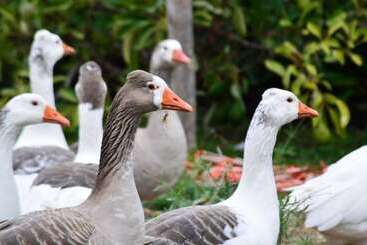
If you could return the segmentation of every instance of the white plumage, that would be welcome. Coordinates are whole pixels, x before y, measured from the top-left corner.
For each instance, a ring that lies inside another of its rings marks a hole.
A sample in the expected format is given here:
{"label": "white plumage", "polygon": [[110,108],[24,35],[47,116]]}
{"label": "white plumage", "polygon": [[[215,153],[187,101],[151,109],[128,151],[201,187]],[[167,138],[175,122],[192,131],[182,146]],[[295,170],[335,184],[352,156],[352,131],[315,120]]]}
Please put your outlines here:
{"label": "white plumage", "polygon": [[336,236],[341,240],[347,242],[360,240],[367,241],[367,197],[365,194],[365,189],[367,185],[367,146],[363,146],[345,156],[334,164],[330,166],[326,173],[316,178],[310,180],[301,186],[295,187],[290,195],[290,204],[300,210],[304,210],[306,214],[305,227],[313,227],[324,233],[329,240]]}

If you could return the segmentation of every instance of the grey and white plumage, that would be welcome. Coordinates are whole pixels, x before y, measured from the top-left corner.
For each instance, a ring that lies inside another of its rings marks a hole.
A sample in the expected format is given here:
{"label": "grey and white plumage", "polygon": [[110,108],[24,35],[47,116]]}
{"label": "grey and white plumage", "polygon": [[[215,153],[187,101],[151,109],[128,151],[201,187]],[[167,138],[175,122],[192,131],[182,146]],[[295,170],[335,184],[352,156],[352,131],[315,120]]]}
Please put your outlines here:
{"label": "grey and white plumage", "polygon": [[[113,100],[104,131],[99,169],[96,181],[96,185],[88,199],[77,207],[35,212],[0,224],[0,243],[21,244],[25,241],[29,244],[104,244],[137,245],[143,243],[144,229],[144,214],[134,182],[131,156],[134,140],[140,117],[145,113],[156,110],[166,104],[162,98],[166,91],[170,92],[163,81],[144,71],[135,71],[128,74],[127,83],[122,87]],[[181,103],[183,109],[190,110],[187,104]],[[177,108],[173,101],[170,108]],[[174,101],[180,101],[179,97],[174,97]]]}
{"label": "grey and white plumage", "polygon": [[64,163],[58,164],[54,166],[43,169],[37,176],[33,182],[32,186],[43,185],[48,185],[54,188],[66,188],[78,186],[79,187],[94,188],[95,184],[96,177],[98,172],[98,165],[94,164],[83,164],[70,162],[68,163]]}
{"label": "grey and white plumage", "polygon": [[[315,111],[305,106],[290,92],[278,89],[269,89],[264,92],[262,100],[256,110],[247,133],[244,157],[244,171],[237,189],[230,198],[215,205],[189,207],[168,212],[161,215],[146,223],[146,236],[145,244],[190,244],[194,245],[209,244],[240,245],[245,244],[257,245],[270,244],[276,245],[279,231],[279,207],[272,164],[272,156],[278,131],[282,126],[304,115],[309,117],[318,115]],[[301,108],[307,113],[301,114]]]}
{"label": "grey and white plumage", "polygon": [[[185,162],[187,157],[187,145],[185,132],[180,119],[177,113],[173,111],[157,111],[151,113],[148,117],[148,123],[146,128],[139,128],[136,137],[136,143],[134,149],[134,172],[135,180],[140,197],[144,200],[150,200],[164,193],[172,188],[184,171]],[[189,62],[189,60],[185,55],[182,50],[181,44],[176,40],[172,39],[168,39],[162,41],[156,45],[151,58],[150,67],[150,72],[161,77],[170,85],[172,72],[181,63]],[[183,60],[175,59],[174,54],[176,52],[187,58]]]}
{"label": "grey and white plumage", "polygon": [[101,147],[103,130],[103,120],[104,104],[107,91],[107,87],[102,76],[102,70],[96,62],[92,61],[88,61],[81,66],[79,70],[79,79],[75,87],[76,94],[79,102],[79,141],[80,145],[77,153],[73,161],[61,161],[57,164],[43,169],[36,178],[33,183],[27,198],[24,202],[23,209],[23,213],[50,208],[56,208],[76,206],[86,200],[94,186],[97,173]]}
{"label": "grey and white plumage", "polygon": [[[13,156],[13,161],[14,169],[19,173],[27,174],[36,173],[46,166],[56,164],[62,161],[71,161],[75,154],[69,150],[62,130],[60,126],[56,125],[44,124],[46,125],[34,125],[26,127],[22,132],[15,146],[15,150]],[[53,70],[55,63],[64,56],[73,52],[72,48],[64,44],[59,36],[46,30],[40,30],[35,33],[29,58],[31,92],[41,95],[51,106],[55,107],[55,101],[53,87]]]}
{"label": "grey and white plumage", "polygon": [[[200,244],[204,245],[221,244],[233,237],[236,237],[235,229],[239,223],[235,214],[230,211],[228,207],[211,205],[212,206],[197,206],[185,208],[181,208],[161,215],[158,219],[153,219],[146,223],[146,234],[151,237],[147,237],[144,244],[167,244],[171,243],[184,244]],[[158,240],[151,239],[158,236]],[[163,236],[166,241],[161,240]]]}
{"label": "grey and white plumage", "polygon": [[46,166],[56,165],[61,162],[66,162],[71,160],[76,156],[69,150],[65,149],[55,146],[43,146],[41,147],[24,147],[14,150],[13,157],[13,166],[16,174],[30,174],[38,172]]}

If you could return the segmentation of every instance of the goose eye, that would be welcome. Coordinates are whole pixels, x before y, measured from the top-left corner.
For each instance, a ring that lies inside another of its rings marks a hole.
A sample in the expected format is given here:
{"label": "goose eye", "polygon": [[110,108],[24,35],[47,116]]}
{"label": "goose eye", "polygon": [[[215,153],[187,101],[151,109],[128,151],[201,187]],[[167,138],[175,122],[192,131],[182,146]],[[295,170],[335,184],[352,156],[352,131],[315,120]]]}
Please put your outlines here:
{"label": "goose eye", "polygon": [[31,103],[33,106],[37,106],[38,104],[38,102],[36,101],[32,101]]}
{"label": "goose eye", "polygon": [[167,46],[163,46],[163,50],[166,50],[164,51],[168,50],[168,47]]}
{"label": "goose eye", "polygon": [[157,87],[153,84],[149,84],[148,87],[150,90],[153,90]]}
{"label": "goose eye", "polygon": [[293,103],[293,99],[290,97],[288,97],[287,100],[287,102],[291,103],[292,101]]}

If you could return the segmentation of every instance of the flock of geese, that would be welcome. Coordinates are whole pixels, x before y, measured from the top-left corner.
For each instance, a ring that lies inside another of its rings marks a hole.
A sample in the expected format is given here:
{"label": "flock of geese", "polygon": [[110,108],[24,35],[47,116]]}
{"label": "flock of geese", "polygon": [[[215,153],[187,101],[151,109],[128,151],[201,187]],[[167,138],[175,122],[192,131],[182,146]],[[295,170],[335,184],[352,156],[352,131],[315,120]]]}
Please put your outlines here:
{"label": "flock of geese", "polygon": [[[214,205],[192,206],[171,211],[145,222],[141,200],[151,200],[170,189],[182,174],[187,154],[187,147],[185,133],[177,111],[192,112],[192,107],[178,96],[169,88],[172,71],[179,65],[188,65],[191,61],[177,40],[170,39],[160,42],[153,51],[149,72],[138,70],[129,73],[124,84],[113,99],[107,119],[103,124],[103,118],[107,86],[103,79],[101,67],[95,61],[88,61],[79,68],[79,79],[74,89],[79,102],[79,138],[75,153],[67,144],[61,127],[70,125],[68,120],[56,110],[53,83],[53,67],[63,56],[75,54],[75,50],[63,42],[59,36],[46,30],[40,30],[35,33],[29,57],[30,80],[32,93],[21,94],[11,99],[0,111],[0,160],[0,244],[124,244],[128,245],[143,244],[167,245],[180,244],[208,245],[213,244],[257,245],[276,244],[280,230],[279,206],[272,164],[272,156],[278,132],[281,127],[297,119],[318,116],[318,112],[306,106],[291,92],[274,88],[266,90],[254,114],[245,140],[244,153],[244,173],[236,190],[228,199]],[[336,227],[338,236],[352,232],[355,225],[343,214],[348,213],[340,203],[345,192],[349,192],[354,184],[363,189],[360,179],[349,185],[342,183],[349,175],[342,175],[337,166],[346,167],[344,163],[337,163],[323,176],[295,189],[291,196],[297,202],[303,198],[307,199],[303,207],[307,212],[306,224],[327,232]],[[139,128],[140,117],[149,112],[147,127]],[[334,206],[334,213],[327,212],[327,207],[333,198],[339,201]],[[359,226],[360,236],[365,236],[366,224]],[[311,196],[323,193],[321,200]],[[356,209],[350,209],[350,216],[356,215]],[[357,199],[358,194],[349,193]],[[359,210],[367,207],[360,205]]]}

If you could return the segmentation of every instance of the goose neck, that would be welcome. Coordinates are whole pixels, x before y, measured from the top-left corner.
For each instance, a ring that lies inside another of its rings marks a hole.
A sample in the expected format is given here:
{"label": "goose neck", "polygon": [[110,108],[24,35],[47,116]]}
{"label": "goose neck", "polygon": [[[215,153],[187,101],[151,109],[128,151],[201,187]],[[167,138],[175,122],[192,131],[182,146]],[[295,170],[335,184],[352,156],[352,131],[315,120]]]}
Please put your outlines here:
{"label": "goose neck", "polygon": [[153,56],[150,63],[150,71],[151,73],[160,77],[165,81],[170,88],[172,84],[171,83],[172,75],[174,67],[171,65],[166,65],[162,64],[162,62],[155,60],[154,56]]}
{"label": "goose neck", "polygon": [[78,151],[74,160],[75,162],[82,163],[91,163],[98,164],[100,157],[103,133],[103,108],[92,109],[92,105],[89,103],[79,104],[79,136]]}
{"label": "goose neck", "polygon": [[240,182],[235,192],[232,197],[235,199],[239,206],[246,204],[254,210],[258,210],[260,214],[266,215],[265,220],[270,218],[275,221],[279,220],[278,200],[272,162],[272,157],[279,127],[270,124],[264,117],[263,113],[258,108],[249,127],[245,142],[244,151],[244,167]]}
{"label": "goose neck", "polygon": [[36,58],[32,58],[29,63],[30,65],[30,77],[31,91],[42,96],[51,106],[55,107],[55,102],[53,86],[53,70],[54,64],[48,64],[43,58],[38,57]]}
{"label": "goose neck", "polygon": [[84,210],[89,210],[89,214],[99,225],[109,238],[119,244],[141,244],[144,233],[144,215],[139,196],[136,189],[133,173],[133,166],[131,160],[131,154],[133,147],[133,143],[139,120],[141,114],[128,107],[117,107],[113,102],[111,111],[108,117],[104,132],[102,143],[101,156],[99,167],[99,172],[97,177],[96,186],[87,201],[82,205]]}
{"label": "goose neck", "polygon": [[[0,141],[2,144],[0,148],[0,158],[1,162],[0,167],[0,193],[2,193],[2,197],[0,200],[0,219],[6,219],[13,218],[19,214],[19,203],[17,191],[12,165],[12,149],[16,141],[17,136],[20,132],[20,128],[11,125],[5,122],[0,122]],[[0,119],[3,112],[0,111]]]}

